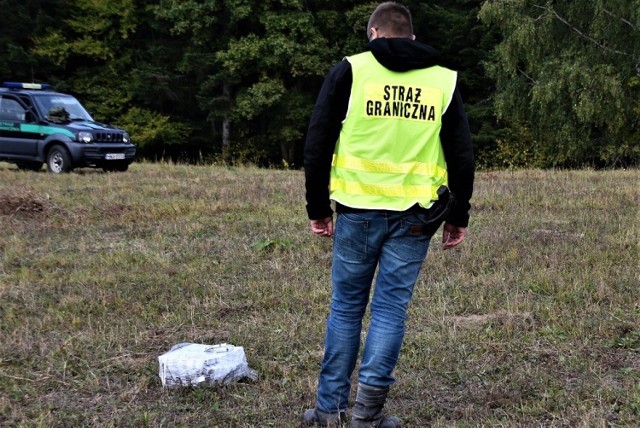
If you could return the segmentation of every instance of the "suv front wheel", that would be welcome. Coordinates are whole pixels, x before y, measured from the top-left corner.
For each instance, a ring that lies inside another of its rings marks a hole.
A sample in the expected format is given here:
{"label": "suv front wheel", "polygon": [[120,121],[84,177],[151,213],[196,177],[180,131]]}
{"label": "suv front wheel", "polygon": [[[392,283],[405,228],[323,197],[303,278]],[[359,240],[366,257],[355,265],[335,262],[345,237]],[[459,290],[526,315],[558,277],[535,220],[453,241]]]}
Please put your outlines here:
{"label": "suv front wheel", "polygon": [[64,173],[68,172],[72,169],[71,160],[69,153],[66,148],[60,145],[54,145],[48,152],[46,160],[47,166],[48,171],[52,173]]}

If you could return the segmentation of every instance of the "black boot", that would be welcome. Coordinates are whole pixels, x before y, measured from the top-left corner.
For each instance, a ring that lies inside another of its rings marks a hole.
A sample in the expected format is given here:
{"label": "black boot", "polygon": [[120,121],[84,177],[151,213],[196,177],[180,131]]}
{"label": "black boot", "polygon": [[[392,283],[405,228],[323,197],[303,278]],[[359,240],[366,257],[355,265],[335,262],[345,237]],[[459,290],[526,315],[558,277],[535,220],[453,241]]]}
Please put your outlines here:
{"label": "black boot", "polygon": [[305,411],[302,417],[304,425],[309,426],[327,427],[331,427],[335,428],[340,427],[342,423],[346,421],[346,412],[333,413],[329,413],[323,412],[316,408],[312,408]]}
{"label": "black boot", "polygon": [[397,428],[401,427],[401,421],[396,417],[385,416],[382,411],[384,405],[390,388],[377,388],[360,383],[358,387],[356,398],[356,402],[353,409],[351,424],[351,428]]}

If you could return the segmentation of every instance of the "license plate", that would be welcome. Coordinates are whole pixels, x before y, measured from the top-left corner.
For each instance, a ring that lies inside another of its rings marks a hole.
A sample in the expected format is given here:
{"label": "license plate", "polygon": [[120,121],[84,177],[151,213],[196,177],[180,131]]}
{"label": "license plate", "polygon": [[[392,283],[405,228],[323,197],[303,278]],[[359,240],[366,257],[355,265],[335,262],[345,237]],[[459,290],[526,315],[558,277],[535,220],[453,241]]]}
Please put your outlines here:
{"label": "license plate", "polygon": [[105,155],[105,159],[108,160],[116,160],[125,159],[125,154],[123,153],[108,153]]}

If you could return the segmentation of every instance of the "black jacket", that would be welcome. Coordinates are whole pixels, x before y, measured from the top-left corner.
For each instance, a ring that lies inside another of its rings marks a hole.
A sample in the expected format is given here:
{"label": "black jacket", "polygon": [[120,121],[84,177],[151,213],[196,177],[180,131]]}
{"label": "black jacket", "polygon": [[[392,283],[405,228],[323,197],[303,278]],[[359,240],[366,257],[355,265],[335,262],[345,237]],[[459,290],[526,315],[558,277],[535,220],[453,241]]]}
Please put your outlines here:
{"label": "black jacket", "polygon": [[[331,216],[333,212],[330,205],[329,188],[331,161],[342,123],[346,115],[351,91],[352,77],[351,65],[346,59],[332,68],[324,81],[311,117],[304,152],[304,164],[306,187],[307,212],[310,219],[319,219]],[[455,194],[456,204],[446,219],[447,223],[466,228],[469,218],[470,200],[472,195],[474,175],[474,158],[470,132],[464,106],[457,86],[453,98],[447,110],[443,115],[440,135],[448,171],[450,190]],[[370,50],[378,62],[388,69],[395,71],[405,71],[438,65],[439,53],[431,47],[406,38],[378,38],[369,43],[366,50]],[[344,208],[337,204],[335,209],[340,212]]]}

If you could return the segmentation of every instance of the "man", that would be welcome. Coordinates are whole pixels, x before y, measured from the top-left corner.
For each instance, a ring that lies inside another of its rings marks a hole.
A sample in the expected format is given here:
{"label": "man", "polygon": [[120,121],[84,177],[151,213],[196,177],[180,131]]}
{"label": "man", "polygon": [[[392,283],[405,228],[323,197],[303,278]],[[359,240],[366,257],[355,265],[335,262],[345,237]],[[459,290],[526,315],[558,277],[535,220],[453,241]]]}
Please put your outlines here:
{"label": "man", "polygon": [[[332,277],[332,302],[326,327],[325,350],[319,381],[316,406],[303,414],[305,425],[332,426],[346,419],[352,375],[359,351],[363,316],[369,301],[374,273],[378,270],[370,306],[371,318],[358,374],[358,387],[351,423],[351,427],[400,427],[399,418],[385,416],[382,411],[391,385],[395,380],[392,374],[400,353],[407,310],[422,263],[426,257],[431,237],[443,221],[442,248],[451,249],[461,243],[466,237],[474,174],[474,159],[468,123],[456,82],[456,72],[438,66],[438,53],[430,47],[415,41],[409,9],[392,1],[379,4],[371,15],[367,28],[369,43],[365,52],[347,58],[332,68],[325,79],[310,121],[304,156],[307,208],[313,234],[334,238]],[[335,201],[337,216],[335,231],[330,199]]]}

